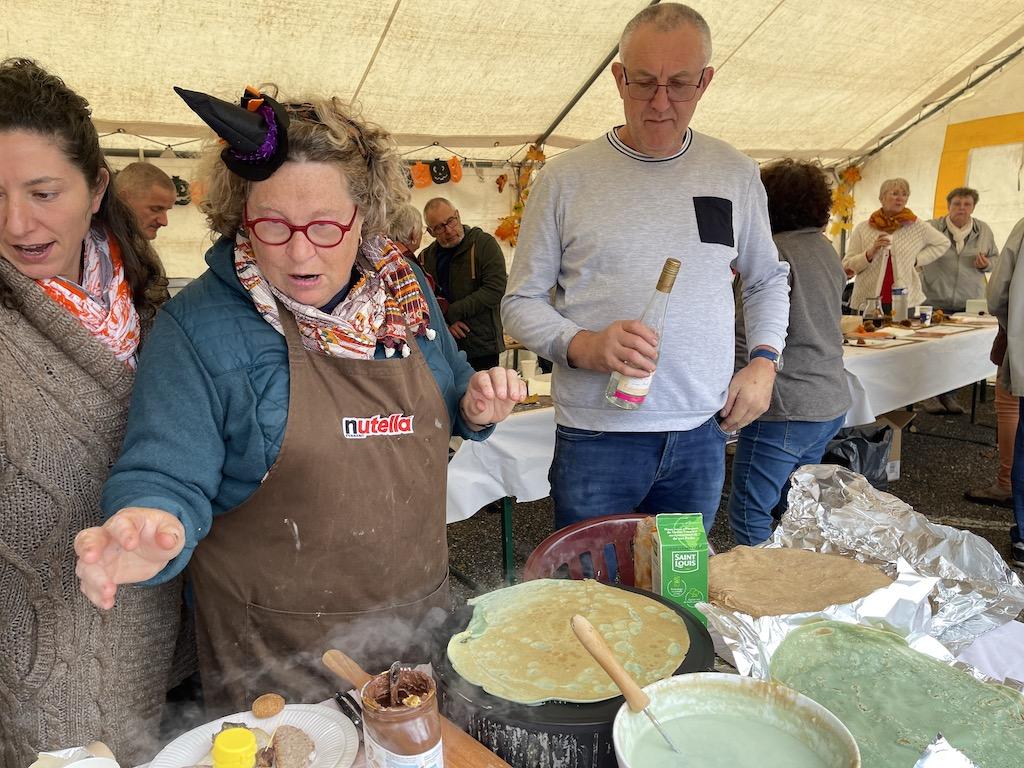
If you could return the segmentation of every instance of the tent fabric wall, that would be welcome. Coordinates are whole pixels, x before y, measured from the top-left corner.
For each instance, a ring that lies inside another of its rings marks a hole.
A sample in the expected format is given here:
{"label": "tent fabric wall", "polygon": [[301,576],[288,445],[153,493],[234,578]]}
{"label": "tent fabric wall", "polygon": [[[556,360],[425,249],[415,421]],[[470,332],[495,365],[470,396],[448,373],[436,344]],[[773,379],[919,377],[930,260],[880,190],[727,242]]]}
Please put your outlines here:
{"label": "tent fabric wall", "polygon": [[[551,148],[568,148],[593,139],[622,118],[621,102],[607,70],[558,125],[555,119],[617,44],[623,26],[648,0],[345,0],[242,0],[226,5],[199,0],[74,0],[6,0],[0,19],[5,55],[30,55],[60,74],[94,104],[94,116],[107,132],[120,128],[175,145],[205,133],[199,121],[170,90],[176,84],[235,99],[246,83],[275,82],[287,97],[329,92],[360,103],[367,115],[387,126],[413,156],[432,158],[434,140],[467,156],[501,160],[512,156],[552,127]],[[1024,27],[1024,8],[1019,0],[978,0],[968,8],[925,0],[719,0],[696,4],[712,27],[714,77],[694,124],[760,159],[788,153],[834,161],[861,153],[917,115],[921,106],[953,92],[979,67],[1020,46]],[[132,147],[133,137],[115,133],[106,139],[108,146]]]}

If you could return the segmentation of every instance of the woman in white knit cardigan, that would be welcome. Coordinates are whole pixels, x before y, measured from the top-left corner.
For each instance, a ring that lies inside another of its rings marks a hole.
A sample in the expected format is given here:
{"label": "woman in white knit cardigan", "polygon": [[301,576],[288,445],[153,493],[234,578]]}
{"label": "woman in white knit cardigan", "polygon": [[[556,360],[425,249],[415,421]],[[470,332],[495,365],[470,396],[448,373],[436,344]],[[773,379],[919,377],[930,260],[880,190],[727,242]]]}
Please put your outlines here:
{"label": "woman in white knit cardigan", "polygon": [[[948,247],[947,239],[927,222],[919,219],[906,206],[910,191],[908,182],[900,177],[883,181],[879,195],[881,208],[872,213],[868,220],[857,225],[852,232],[843,266],[856,275],[850,306],[855,310],[860,310],[868,299],[881,297],[883,306],[891,306],[891,288],[908,288],[908,306],[915,306],[926,302],[919,275],[920,268],[942,256]],[[886,279],[891,263],[891,278]]]}

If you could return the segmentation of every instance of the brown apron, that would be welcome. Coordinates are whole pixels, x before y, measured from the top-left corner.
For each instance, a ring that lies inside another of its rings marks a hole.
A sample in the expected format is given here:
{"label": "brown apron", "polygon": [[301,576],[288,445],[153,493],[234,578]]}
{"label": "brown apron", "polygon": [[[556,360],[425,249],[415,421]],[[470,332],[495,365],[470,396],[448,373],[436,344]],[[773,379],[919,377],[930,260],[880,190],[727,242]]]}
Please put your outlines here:
{"label": "brown apron", "polygon": [[271,691],[283,694],[292,704],[326,700],[339,684],[319,661],[325,649],[340,648],[373,673],[397,661],[427,661],[431,631],[450,611],[445,513],[446,463],[451,424],[437,384],[415,340],[410,342],[411,356],[379,360],[338,359],[304,349],[293,315],[278,305],[289,354],[290,396],[286,430],[278,457],[259,488],[244,503],[217,518],[193,554],[189,568],[195,594],[200,668],[207,709],[211,715],[246,710],[255,696]]}

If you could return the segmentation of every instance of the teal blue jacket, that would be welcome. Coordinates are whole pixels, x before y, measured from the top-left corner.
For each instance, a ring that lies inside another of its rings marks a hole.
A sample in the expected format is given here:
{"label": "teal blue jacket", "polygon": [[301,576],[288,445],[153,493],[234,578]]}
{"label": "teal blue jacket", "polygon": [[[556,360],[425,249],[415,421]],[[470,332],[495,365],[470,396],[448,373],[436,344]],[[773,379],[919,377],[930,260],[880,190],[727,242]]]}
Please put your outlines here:
{"label": "teal blue jacket", "polygon": [[[208,533],[214,517],[243,503],[257,488],[276,459],[283,439],[289,404],[289,372],[286,339],[260,316],[233,268],[233,243],[224,237],[206,253],[207,271],[161,308],[141,354],[123,448],[102,492],[102,509],[107,518],[123,508],[133,506],[158,508],[176,515],[184,524],[186,540],[183,552],[149,583],[162,583],[184,569],[197,543]],[[416,338],[446,403],[454,434],[470,440],[483,440],[493,429],[473,433],[461,418],[458,405],[473,372],[448,331],[436,300],[428,289],[425,294],[436,339]],[[383,345],[378,345],[375,358],[384,359]],[[426,284],[422,272],[413,264],[421,284]]]}

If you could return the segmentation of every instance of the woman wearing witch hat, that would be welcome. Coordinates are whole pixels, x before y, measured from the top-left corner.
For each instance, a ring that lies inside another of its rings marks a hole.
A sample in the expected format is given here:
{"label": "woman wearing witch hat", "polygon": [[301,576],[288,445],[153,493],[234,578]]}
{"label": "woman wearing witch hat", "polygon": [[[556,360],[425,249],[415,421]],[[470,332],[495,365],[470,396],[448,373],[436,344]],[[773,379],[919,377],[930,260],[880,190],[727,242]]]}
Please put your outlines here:
{"label": "woman wearing witch hat", "polygon": [[526,393],[515,373],[499,368],[474,374],[446,329],[436,301],[384,232],[389,211],[406,200],[407,190],[389,134],[360,120],[337,98],[285,104],[249,88],[238,106],[194,91],[175,90],[227,144],[207,156],[201,208],[221,238],[207,254],[209,269],[161,310],[140,365],[124,449],[103,492],[104,526],[82,530],[76,542],[82,590],[99,607],[111,606],[119,584],[160,584],[187,567],[195,593],[201,671],[208,708],[216,712],[243,710],[260,692],[279,691],[295,702],[323,700],[334,687],[320,669],[319,657],[326,648],[340,647],[374,672],[395,660],[423,658],[424,628],[449,610],[445,502],[447,444],[451,435],[482,440]]}

